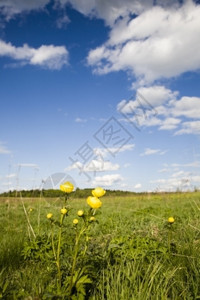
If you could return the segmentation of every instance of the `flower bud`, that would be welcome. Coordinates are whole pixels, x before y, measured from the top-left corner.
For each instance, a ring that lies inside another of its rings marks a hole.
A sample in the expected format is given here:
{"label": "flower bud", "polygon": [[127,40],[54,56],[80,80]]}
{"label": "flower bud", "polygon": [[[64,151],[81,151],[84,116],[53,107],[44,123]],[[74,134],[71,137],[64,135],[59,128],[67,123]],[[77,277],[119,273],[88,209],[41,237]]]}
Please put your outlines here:
{"label": "flower bud", "polygon": [[74,225],[77,225],[79,221],[77,220],[79,219],[74,219],[73,222]]}
{"label": "flower bud", "polygon": [[67,209],[66,208],[62,208],[60,211],[62,215],[63,213],[63,215],[67,214]]}
{"label": "flower bud", "polygon": [[173,217],[169,217],[168,220],[169,223],[172,224],[176,221],[175,220]]}
{"label": "flower bud", "polygon": [[47,216],[48,219],[50,219],[54,216],[53,215],[52,213],[48,213]]}
{"label": "flower bud", "polygon": [[79,210],[77,213],[78,216],[81,217],[84,215],[84,211],[83,210]]}

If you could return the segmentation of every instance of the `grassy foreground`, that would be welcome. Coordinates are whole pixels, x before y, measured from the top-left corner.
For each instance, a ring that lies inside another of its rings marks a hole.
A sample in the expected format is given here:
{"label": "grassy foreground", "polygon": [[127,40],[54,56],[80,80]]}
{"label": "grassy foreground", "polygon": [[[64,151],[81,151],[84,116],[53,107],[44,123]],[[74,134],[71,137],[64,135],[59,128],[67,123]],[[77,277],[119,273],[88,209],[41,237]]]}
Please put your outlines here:
{"label": "grassy foreground", "polygon": [[[102,197],[103,204],[95,216],[96,220],[87,233],[86,240],[84,234],[77,252],[77,259],[72,280],[73,287],[70,297],[66,292],[69,286],[70,271],[73,263],[75,238],[82,220],[78,216],[79,222],[75,227],[72,222],[77,216],[77,211],[81,209],[85,211],[88,209],[85,199],[69,199],[71,209],[63,228],[60,254],[61,286],[58,293],[56,285],[57,271],[53,257],[51,227],[46,215],[50,212],[59,220],[62,200],[58,198],[51,199],[47,198],[23,199],[24,208],[20,199],[6,198],[0,198],[0,299],[58,299],[125,300],[200,299],[200,192],[193,193],[183,193],[127,196],[123,197]],[[172,216],[176,219],[174,223],[170,225],[167,220]],[[59,226],[55,230],[55,245],[57,242],[56,237],[59,230]]]}

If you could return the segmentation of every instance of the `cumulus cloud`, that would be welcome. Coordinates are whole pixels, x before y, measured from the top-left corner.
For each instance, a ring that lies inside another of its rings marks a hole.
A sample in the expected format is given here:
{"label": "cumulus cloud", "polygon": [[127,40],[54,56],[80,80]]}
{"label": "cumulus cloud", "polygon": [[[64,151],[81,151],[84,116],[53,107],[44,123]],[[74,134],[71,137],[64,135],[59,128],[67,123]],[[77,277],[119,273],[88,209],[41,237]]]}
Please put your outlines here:
{"label": "cumulus cloud", "polygon": [[138,80],[143,83],[149,83],[161,78],[168,78],[176,76],[188,71],[194,71],[200,69],[200,55],[198,50],[200,46],[200,21],[199,17],[200,11],[200,5],[195,4],[192,0],[187,0],[183,5],[172,7],[152,6],[148,9],[140,12],[137,17],[133,18],[129,16],[123,17],[113,24],[108,41],[104,44],[90,51],[87,58],[88,64],[93,67],[94,71],[99,74],[105,74],[113,71],[128,70],[132,72]]}
{"label": "cumulus cloud", "polygon": [[67,15],[63,15],[63,16],[57,19],[56,24],[59,29],[63,28],[67,28],[66,27],[70,22],[70,20],[68,16]]}
{"label": "cumulus cloud", "polygon": [[[179,2],[176,0],[164,0],[166,1],[158,0],[155,1],[151,0],[109,0],[105,1],[99,0],[88,0],[84,1],[74,0],[55,0],[54,8],[60,8],[65,6],[66,4],[70,4],[73,8],[77,10],[81,13],[87,16],[103,19],[110,27],[115,23],[117,19],[121,18],[125,18],[131,14],[135,14],[137,15],[144,11],[149,9],[155,4],[160,5],[164,7],[169,7],[176,6]],[[36,10],[43,9],[46,5],[50,3],[50,0],[17,0],[1,0],[0,5],[0,10],[8,19],[14,15],[24,12],[28,12],[32,10]]]}
{"label": "cumulus cloud", "polygon": [[184,96],[178,99],[179,95],[177,91],[172,91],[168,89],[163,86],[158,86],[156,85],[154,86],[139,88],[136,92],[136,97],[129,100],[124,99],[118,103],[117,107],[117,111],[124,116],[124,121],[129,122],[133,124],[138,127],[148,127],[157,126],[159,130],[176,130],[175,135],[188,134],[194,134],[198,135],[200,132],[199,126],[200,127],[199,121],[200,117],[200,97],[188,97]]}
{"label": "cumulus cloud", "polygon": [[[139,0],[141,1],[133,0],[108,0],[104,1],[100,0],[89,0],[85,1],[73,0],[60,0],[59,2],[63,4],[70,3],[73,7],[74,8],[83,14],[92,17],[100,18],[104,20],[108,26],[113,26],[114,23],[115,25],[116,20],[120,18],[124,18],[130,15],[131,14],[139,14],[145,10],[150,9],[153,5],[154,0]],[[168,2],[167,0],[166,3]]]}
{"label": "cumulus cloud", "polygon": [[32,168],[39,169],[39,166],[37,164],[29,163],[22,163],[18,164],[18,167]]}
{"label": "cumulus cloud", "polygon": [[174,191],[178,189],[182,190],[182,191],[190,189],[191,191],[196,183],[200,183],[200,177],[199,175],[195,175],[189,172],[186,172],[181,170],[177,172],[172,174],[169,178],[158,178],[160,179],[150,181],[150,183],[155,184],[156,184],[156,191]]}
{"label": "cumulus cloud", "polygon": [[175,163],[167,165],[167,164],[163,165],[167,168],[157,171],[160,173],[166,173],[164,178],[159,178],[155,180],[151,180],[150,183],[152,184],[156,184],[157,188],[155,189],[158,191],[173,191],[177,189],[184,190],[189,190],[187,189],[193,190],[194,186],[195,186],[200,183],[200,176],[198,170],[200,166],[200,161],[190,161],[192,162],[182,163]]}
{"label": "cumulus cloud", "polygon": [[146,148],[144,152],[140,154],[140,156],[144,156],[156,154],[163,155],[168,151],[164,150],[166,151],[159,150],[161,149],[156,149]]}
{"label": "cumulus cloud", "polygon": [[134,189],[138,189],[142,187],[143,186],[139,183],[135,185],[134,188]]}
{"label": "cumulus cloud", "polygon": [[200,117],[200,98],[196,97],[182,97],[180,100],[173,103],[173,109],[172,114],[175,116],[183,116],[189,118],[199,119]]}
{"label": "cumulus cloud", "polygon": [[124,179],[123,178],[120,174],[106,174],[108,175],[99,176],[95,177],[92,183],[94,185],[111,186],[116,183],[120,182]]}
{"label": "cumulus cloud", "polygon": [[13,178],[14,178],[18,175],[14,173],[11,174],[7,175],[4,177],[10,179]]}
{"label": "cumulus cloud", "polygon": [[171,129],[175,128],[180,121],[174,118],[170,118],[164,121],[157,116],[162,115],[168,116],[170,112],[165,105],[175,101],[178,94],[178,91],[173,92],[169,89],[163,86],[159,86],[155,85],[155,86],[146,87],[142,87],[137,90],[136,94],[135,99],[125,100],[120,101],[117,106],[117,111],[123,115],[129,121],[136,124],[138,126],[161,126],[160,129]]}
{"label": "cumulus cloud", "polygon": [[176,163],[171,164],[171,167],[176,167],[174,168],[179,167],[184,167],[189,168],[187,167],[199,168],[200,166],[200,161],[195,161],[188,163],[184,164],[180,164]]}
{"label": "cumulus cloud", "polygon": [[165,168],[158,170],[159,173],[165,173],[169,171],[169,169]]}
{"label": "cumulus cloud", "polygon": [[193,134],[200,135],[200,121],[193,121],[189,122],[183,122],[182,127],[183,128],[175,132],[175,135],[189,134]]}
{"label": "cumulus cloud", "polygon": [[17,0],[19,1],[13,0],[1,0],[0,5],[0,11],[5,17],[8,20],[15,15],[24,12],[28,12],[32,10],[34,10],[43,9],[49,1],[50,0],[36,0],[38,1],[32,0]]}
{"label": "cumulus cloud", "polygon": [[11,152],[5,145],[0,142],[0,154],[10,154]]}
{"label": "cumulus cloud", "polygon": [[114,164],[109,161],[107,161],[96,159],[94,159],[89,162],[90,163],[84,164],[82,164],[82,163],[78,161],[74,163],[65,170],[69,170],[78,169],[82,171],[80,172],[98,172],[113,171],[117,170],[121,167],[117,164]]}
{"label": "cumulus cloud", "polygon": [[36,49],[30,47],[26,44],[25,44],[21,47],[16,47],[11,44],[12,43],[7,43],[2,40],[0,40],[0,56],[6,56],[11,58],[23,64],[27,64],[40,66],[45,68],[58,70],[68,63],[68,51],[65,46],[43,45]]}
{"label": "cumulus cloud", "polygon": [[167,118],[161,122],[161,127],[160,125],[159,130],[171,130],[177,128],[177,126],[180,122],[181,124],[181,120],[176,118]]}
{"label": "cumulus cloud", "polygon": [[[157,79],[177,76],[185,72],[198,70],[200,67],[200,55],[198,50],[200,47],[200,5],[196,4],[191,0],[184,1],[182,5],[179,0],[174,1],[170,0],[163,1],[143,0],[139,1],[133,0],[89,0],[85,1],[73,0],[56,0],[54,4],[54,9],[59,8],[65,5],[70,5],[75,9],[86,16],[103,19],[110,28],[109,39],[103,44],[89,52],[87,59],[88,65],[92,66],[95,73],[103,74],[114,71],[131,71],[142,84],[152,82]],[[40,65],[54,69],[58,69],[64,64],[67,62],[67,53],[65,48],[44,48],[51,46],[42,46],[43,48],[34,49],[37,53],[22,55],[23,62]],[[17,14],[34,10],[44,9],[51,0],[17,0],[1,0],[0,5],[0,12],[8,19]],[[57,26],[61,28],[65,24],[69,22],[68,16],[64,14],[62,17],[57,20]],[[47,53],[49,49],[49,56],[43,58],[43,52]],[[21,49],[17,48],[17,52]]]}
{"label": "cumulus cloud", "polygon": [[87,120],[82,118],[77,117],[75,120],[75,122],[79,123],[83,123],[87,122]]}
{"label": "cumulus cloud", "polygon": [[117,147],[97,148],[94,148],[94,152],[95,154],[100,156],[102,157],[106,157],[111,153],[118,153],[122,152],[129,151],[133,150],[135,146],[134,144],[126,144],[119,148]]}

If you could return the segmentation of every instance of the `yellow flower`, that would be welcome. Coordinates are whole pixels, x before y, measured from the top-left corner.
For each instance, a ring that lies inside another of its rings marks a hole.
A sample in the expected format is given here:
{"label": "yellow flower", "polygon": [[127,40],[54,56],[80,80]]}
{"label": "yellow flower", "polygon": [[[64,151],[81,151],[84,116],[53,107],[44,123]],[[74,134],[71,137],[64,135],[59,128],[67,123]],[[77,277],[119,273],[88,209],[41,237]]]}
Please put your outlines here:
{"label": "yellow flower", "polygon": [[79,221],[77,220],[79,219],[74,219],[73,222],[74,225],[77,225]]}
{"label": "yellow flower", "polygon": [[66,208],[62,208],[60,211],[62,215],[63,213],[63,215],[67,214],[67,209]]}
{"label": "yellow flower", "polygon": [[168,220],[169,223],[171,224],[175,222],[175,219],[173,217],[169,217]]}
{"label": "yellow flower", "polygon": [[74,189],[74,185],[70,182],[65,182],[64,184],[60,185],[60,190],[66,193],[71,193]]}
{"label": "yellow flower", "polygon": [[91,217],[90,218],[91,223],[92,222],[95,221],[95,217],[93,216]]}
{"label": "yellow flower", "polygon": [[95,197],[100,197],[104,196],[106,192],[103,188],[99,187],[98,187],[93,190],[92,191],[92,195]]}
{"label": "yellow flower", "polygon": [[102,202],[96,197],[89,196],[87,199],[87,203],[91,208],[96,209],[100,208],[102,206]]}
{"label": "yellow flower", "polygon": [[31,208],[30,207],[29,212],[32,212],[33,210],[33,208]]}
{"label": "yellow flower", "polygon": [[53,215],[52,213],[48,213],[47,216],[48,219],[50,219],[54,216]]}
{"label": "yellow flower", "polygon": [[84,215],[84,211],[83,210],[79,210],[77,213],[78,216],[81,217]]}

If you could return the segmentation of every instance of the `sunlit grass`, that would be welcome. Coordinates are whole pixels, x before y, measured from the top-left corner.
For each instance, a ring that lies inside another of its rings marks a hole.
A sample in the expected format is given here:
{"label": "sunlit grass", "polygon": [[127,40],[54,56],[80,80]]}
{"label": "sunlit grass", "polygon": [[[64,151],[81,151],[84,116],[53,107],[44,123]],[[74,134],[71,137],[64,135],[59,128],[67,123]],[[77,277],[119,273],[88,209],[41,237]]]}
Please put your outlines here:
{"label": "sunlit grass", "polygon": [[[122,299],[126,300],[161,299],[200,299],[200,193],[195,193],[152,194],[118,197],[110,197],[104,196],[102,200],[103,205],[99,211],[97,224],[91,228],[90,237],[90,244],[88,248],[88,255],[84,258],[87,265],[89,264],[96,277],[90,273],[93,281],[86,290],[85,299],[106,300]],[[0,295],[5,299],[23,299],[30,297],[40,299],[47,299],[47,290],[54,282],[55,269],[44,261],[38,260],[24,260],[22,253],[24,242],[28,240],[31,235],[20,199],[2,198],[0,202],[0,230],[1,234],[0,253]],[[62,200],[58,198],[28,198],[23,200],[32,226],[37,236],[49,235],[49,221],[45,216],[50,212],[59,219]],[[77,212],[81,210],[85,211],[87,207],[86,199],[72,199],[68,201],[71,208],[68,222],[72,225],[73,219],[77,218]],[[61,253],[64,262],[63,269],[67,268],[69,254],[71,250],[67,245],[65,253]],[[66,228],[62,236],[64,244],[67,239],[70,246],[70,237],[73,232]],[[175,221],[172,225],[168,224],[168,217],[173,217]]]}

